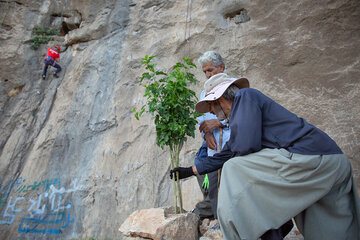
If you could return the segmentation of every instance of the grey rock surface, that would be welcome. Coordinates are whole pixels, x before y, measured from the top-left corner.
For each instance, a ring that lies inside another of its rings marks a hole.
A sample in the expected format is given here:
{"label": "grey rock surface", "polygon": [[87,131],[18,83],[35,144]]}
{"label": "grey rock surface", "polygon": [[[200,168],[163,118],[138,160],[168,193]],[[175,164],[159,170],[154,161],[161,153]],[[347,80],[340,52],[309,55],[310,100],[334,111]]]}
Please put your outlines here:
{"label": "grey rock surface", "polygon": [[[107,0],[68,0],[50,1],[19,0],[0,2],[0,207],[0,234],[3,239],[25,239],[120,238],[118,228],[134,210],[172,205],[172,190],[168,174],[170,167],[168,151],[161,150],[155,143],[156,136],[152,116],[144,116],[138,122],[130,110],[145,103],[144,90],[139,83],[142,72],[141,59],[145,54],[157,55],[158,67],[168,69],[183,57],[190,57],[197,65],[197,58],[207,50],[219,50],[226,62],[226,72],[232,76],[246,76],[250,81],[251,86],[260,90],[289,109],[326,132],[335,140],[352,162],[356,181],[359,187],[360,121],[359,83],[360,55],[360,2],[356,0],[287,1],[273,0],[266,1],[231,0],[221,1],[127,0],[123,1]],[[62,47],[60,64],[63,68],[59,78],[53,78],[50,73],[45,81],[41,80],[42,62],[48,47],[58,44]],[[38,26],[60,28],[62,35],[35,51],[30,48],[33,28]],[[202,196],[195,180],[190,179],[183,182],[184,208],[189,211]],[[181,165],[190,165],[201,142],[201,136],[197,131],[195,139],[189,139],[181,151]],[[205,79],[199,67],[194,73],[199,83],[192,88],[199,94]]]}
{"label": "grey rock surface", "polygon": [[198,227],[200,218],[196,214],[189,212],[178,214],[174,214],[174,206],[169,208],[155,208],[139,210],[132,213],[122,224],[119,229],[120,232],[127,237],[138,237],[147,238],[155,240],[169,239],[176,240],[188,239],[189,240],[198,240]]}

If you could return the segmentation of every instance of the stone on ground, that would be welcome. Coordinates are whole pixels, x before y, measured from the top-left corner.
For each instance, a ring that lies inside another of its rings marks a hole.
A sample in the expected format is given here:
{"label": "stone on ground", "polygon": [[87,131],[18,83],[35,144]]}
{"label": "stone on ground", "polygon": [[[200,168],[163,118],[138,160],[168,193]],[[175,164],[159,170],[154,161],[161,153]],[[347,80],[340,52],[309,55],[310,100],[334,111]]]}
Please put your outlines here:
{"label": "stone on ground", "polygon": [[181,240],[181,239],[196,240],[198,239],[198,233],[199,217],[192,213],[188,212],[181,214],[172,214],[173,212],[172,208],[153,208],[149,209],[138,210],[132,213],[124,222],[119,229],[120,232],[126,236],[131,237],[137,237],[150,238],[156,240],[166,239]]}

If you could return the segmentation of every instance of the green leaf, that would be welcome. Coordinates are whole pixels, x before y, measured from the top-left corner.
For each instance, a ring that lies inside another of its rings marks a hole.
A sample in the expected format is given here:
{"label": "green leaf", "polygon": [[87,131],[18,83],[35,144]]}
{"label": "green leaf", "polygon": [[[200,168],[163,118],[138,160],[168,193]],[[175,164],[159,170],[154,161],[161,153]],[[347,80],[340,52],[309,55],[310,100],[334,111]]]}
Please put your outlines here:
{"label": "green leaf", "polygon": [[35,27],[33,30],[33,34],[31,48],[35,50],[42,44],[45,44],[53,40],[53,37],[51,36],[58,35],[59,35],[60,31],[61,30],[49,28],[51,29],[46,29],[43,27]]}
{"label": "green leaf", "polygon": [[146,55],[141,59],[146,71],[143,72],[140,82],[146,80],[146,84],[141,85],[145,88],[144,96],[147,100],[141,111],[137,112],[133,109],[135,113],[135,118],[139,118],[144,111],[155,115],[154,121],[156,129],[156,144],[160,147],[168,146],[171,147],[186,141],[187,136],[194,137],[197,123],[196,118],[198,115],[195,111],[194,107],[197,101],[195,94],[189,87],[192,84],[197,84],[193,74],[187,70],[197,66],[191,62],[189,58],[184,58],[183,62],[179,62],[174,65],[168,73],[164,71],[157,69],[157,63],[153,62],[155,56]]}

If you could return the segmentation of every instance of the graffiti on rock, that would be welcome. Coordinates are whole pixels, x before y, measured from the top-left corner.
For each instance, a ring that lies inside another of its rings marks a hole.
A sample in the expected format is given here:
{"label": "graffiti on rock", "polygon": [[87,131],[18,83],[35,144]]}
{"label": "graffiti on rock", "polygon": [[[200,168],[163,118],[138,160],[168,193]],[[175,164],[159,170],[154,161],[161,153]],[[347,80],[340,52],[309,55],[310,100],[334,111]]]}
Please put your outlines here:
{"label": "graffiti on rock", "polygon": [[[56,235],[60,234],[76,220],[71,215],[73,203],[65,201],[66,197],[70,194],[82,189],[77,180],[73,180],[69,189],[62,188],[60,179],[55,178],[55,179],[40,181],[35,181],[29,185],[25,184],[25,179],[20,178],[15,182],[11,182],[5,187],[0,189],[0,211],[3,213],[0,216],[0,225],[10,226],[15,222],[19,222],[18,233],[26,233],[52,235]],[[42,191],[35,199],[23,196],[18,197],[14,197],[15,194],[27,193],[29,191]],[[18,218],[18,221],[14,221]]]}
{"label": "graffiti on rock", "polygon": [[20,233],[30,233],[51,234],[61,234],[62,230],[62,229],[66,229],[69,225],[69,224],[74,222],[74,218],[70,218],[70,213],[65,213],[64,211],[60,211],[62,212],[48,214],[42,218],[41,215],[38,218],[30,217],[22,218],[19,226],[18,231]]}
{"label": "graffiti on rock", "polygon": [[21,177],[16,181],[10,181],[5,187],[1,188],[0,189],[0,193],[8,193],[8,194],[12,192],[20,193],[24,193],[32,190],[32,191],[36,190],[37,191],[41,190],[45,192],[46,191],[48,191],[51,185],[58,186],[60,189],[61,181],[61,180],[57,178],[44,180],[42,181],[33,181],[35,182],[29,184],[25,184],[26,180]]}

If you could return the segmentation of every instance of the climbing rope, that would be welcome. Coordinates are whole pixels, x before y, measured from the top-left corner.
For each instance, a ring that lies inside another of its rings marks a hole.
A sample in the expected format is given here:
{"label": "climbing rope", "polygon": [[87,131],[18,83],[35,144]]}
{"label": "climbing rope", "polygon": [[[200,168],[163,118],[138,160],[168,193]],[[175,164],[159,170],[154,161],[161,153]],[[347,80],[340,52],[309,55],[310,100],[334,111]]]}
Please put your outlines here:
{"label": "climbing rope", "polygon": [[191,11],[192,13],[192,0],[188,0],[187,5],[187,10],[185,24],[185,40],[184,54],[186,57],[186,44],[188,48],[188,52],[187,57],[190,57],[190,24],[192,20]]}
{"label": "climbing rope", "polygon": [[4,15],[0,23],[0,25],[1,27],[7,14],[7,12],[9,8],[9,1],[7,0],[6,3],[6,8],[4,12]]}

